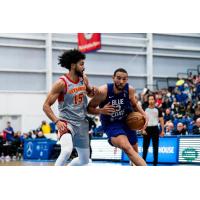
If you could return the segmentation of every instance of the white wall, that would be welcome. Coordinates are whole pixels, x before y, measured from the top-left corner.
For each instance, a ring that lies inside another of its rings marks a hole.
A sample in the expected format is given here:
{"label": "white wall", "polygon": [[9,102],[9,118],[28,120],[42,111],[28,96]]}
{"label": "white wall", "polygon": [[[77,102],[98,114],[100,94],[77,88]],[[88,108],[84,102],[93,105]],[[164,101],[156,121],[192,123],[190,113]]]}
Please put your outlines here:
{"label": "white wall", "polygon": [[[45,115],[42,109],[43,103],[45,99],[46,95],[47,94],[36,94],[16,93],[0,93],[0,102],[1,100],[0,107],[1,115],[21,115],[22,119],[21,128],[23,132],[26,132],[30,130],[38,128],[40,125],[42,120],[47,120],[49,123],[50,121]],[[57,114],[57,102],[53,107],[54,112]]]}

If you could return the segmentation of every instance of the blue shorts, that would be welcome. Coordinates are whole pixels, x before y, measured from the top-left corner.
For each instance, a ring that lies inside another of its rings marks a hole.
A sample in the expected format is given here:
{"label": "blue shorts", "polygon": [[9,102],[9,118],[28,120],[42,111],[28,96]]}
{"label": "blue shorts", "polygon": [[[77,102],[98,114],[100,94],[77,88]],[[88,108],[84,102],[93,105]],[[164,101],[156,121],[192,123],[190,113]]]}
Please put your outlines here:
{"label": "blue shorts", "polygon": [[108,138],[108,142],[113,146],[111,142],[111,138],[113,137],[117,137],[119,135],[123,135],[127,136],[128,139],[131,145],[133,145],[137,143],[138,141],[136,133],[136,131],[130,130],[124,122],[119,121],[117,122],[112,122],[107,125],[103,125],[103,129],[106,134]]}

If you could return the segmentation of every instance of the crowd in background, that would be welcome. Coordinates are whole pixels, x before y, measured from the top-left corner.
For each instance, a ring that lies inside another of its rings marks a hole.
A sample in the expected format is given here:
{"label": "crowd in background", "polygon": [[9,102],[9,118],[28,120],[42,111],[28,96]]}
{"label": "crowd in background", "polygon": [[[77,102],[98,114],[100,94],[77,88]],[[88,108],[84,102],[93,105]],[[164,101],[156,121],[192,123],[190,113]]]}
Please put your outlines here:
{"label": "crowd in background", "polygon": [[47,137],[44,135],[56,132],[55,125],[54,123],[50,123],[50,124],[45,121],[42,121],[41,125],[36,129],[34,130],[32,130],[26,133],[22,133],[19,131],[15,131],[12,126],[10,122],[8,120],[7,125],[1,132],[0,135],[0,160],[4,160],[4,159],[8,161],[12,158],[14,160],[23,158],[22,157],[23,153],[24,141],[27,139],[44,139]]}
{"label": "crowd in background", "polygon": [[164,117],[165,129],[165,135],[200,135],[200,75],[193,75],[190,73],[187,79],[179,79],[177,82],[175,87],[170,87],[165,89],[159,90],[152,92],[148,89],[144,89],[143,93],[139,94],[138,99],[144,110],[148,105],[148,95],[153,93],[156,98],[156,105],[162,112]]}
{"label": "crowd in background", "polygon": [[[139,102],[144,109],[148,107],[148,94],[154,94],[156,98],[156,105],[162,112],[164,117],[165,129],[165,136],[180,135],[200,135],[200,75],[193,75],[190,73],[187,79],[180,79],[177,81],[176,86],[154,91],[153,92],[146,88],[137,96]],[[15,132],[11,126],[11,122],[7,122],[7,126],[0,134],[0,159],[8,159],[6,160],[15,159],[20,159],[23,154],[23,147],[25,139],[43,139],[47,137],[44,135],[57,132],[56,127],[54,123],[47,123],[46,121],[42,121],[40,126],[38,128],[27,133],[23,133],[23,134],[19,131]],[[104,137],[105,135],[102,129],[100,121],[98,116],[88,116],[87,118],[89,122],[90,128],[89,132],[90,136],[90,140],[93,137]],[[140,133],[138,130],[138,136]]]}

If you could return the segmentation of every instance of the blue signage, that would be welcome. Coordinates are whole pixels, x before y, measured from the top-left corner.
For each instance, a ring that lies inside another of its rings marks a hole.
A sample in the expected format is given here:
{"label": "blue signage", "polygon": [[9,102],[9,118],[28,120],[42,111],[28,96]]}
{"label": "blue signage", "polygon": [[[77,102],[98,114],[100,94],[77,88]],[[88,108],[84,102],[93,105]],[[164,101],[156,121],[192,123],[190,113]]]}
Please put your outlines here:
{"label": "blue signage", "polygon": [[26,140],[25,139],[24,148],[24,154],[23,152],[24,159],[39,159],[43,160],[48,159],[50,158],[51,152],[53,146],[56,142],[46,139],[30,139]]}
{"label": "blue signage", "polygon": [[[177,163],[178,161],[178,138],[176,137],[164,137],[159,139],[159,149],[158,162],[161,163]],[[147,162],[153,162],[153,153],[152,140],[151,142],[148,151],[147,158]],[[142,137],[138,137],[138,148],[140,156],[142,156],[143,150],[143,139]],[[129,161],[129,159],[127,155],[123,152],[122,155],[122,161]]]}

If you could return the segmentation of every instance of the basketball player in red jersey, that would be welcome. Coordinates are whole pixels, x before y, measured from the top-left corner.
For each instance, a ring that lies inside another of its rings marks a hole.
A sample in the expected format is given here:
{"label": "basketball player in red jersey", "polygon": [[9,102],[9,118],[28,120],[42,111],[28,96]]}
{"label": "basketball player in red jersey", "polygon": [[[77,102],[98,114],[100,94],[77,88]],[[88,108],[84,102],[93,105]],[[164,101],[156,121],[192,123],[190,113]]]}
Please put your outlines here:
{"label": "basketball player in red jersey", "polygon": [[[69,73],[62,76],[56,81],[46,99],[43,106],[43,109],[46,114],[56,125],[58,129],[58,133],[60,140],[61,148],[61,152],[55,164],[57,166],[65,165],[66,162],[69,158],[74,146],[78,153],[78,157],[73,159],[69,164],[73,166],[84,165],[88,164],[89,160],[89,133],[88,135],[89,127],[87,119],[86,121],[87,105],[87,99],[86,95],[94,96],[96,90],[89,85],[88,78],[84,74],[85,67],[84,66],[85,55],[77,50],[75,49],[64,52],[59,58],[59,64],[63,67],[69,70]],[[58,100],[59,117],[56,116],[50,107],[56,102],[54,101]]]}

